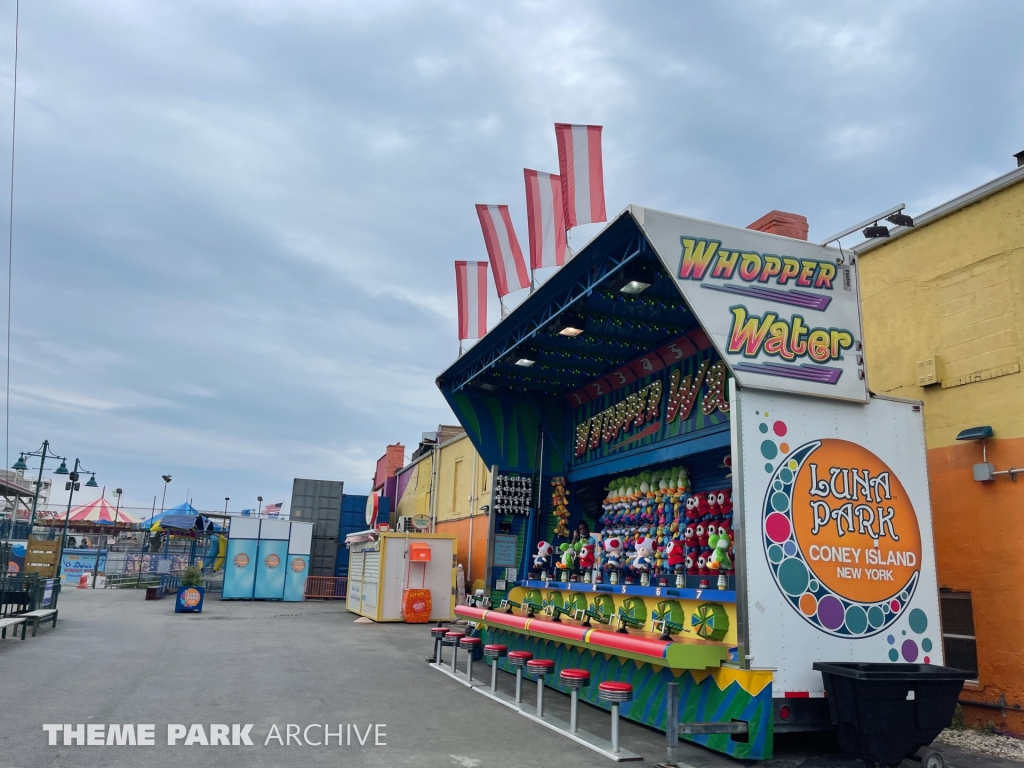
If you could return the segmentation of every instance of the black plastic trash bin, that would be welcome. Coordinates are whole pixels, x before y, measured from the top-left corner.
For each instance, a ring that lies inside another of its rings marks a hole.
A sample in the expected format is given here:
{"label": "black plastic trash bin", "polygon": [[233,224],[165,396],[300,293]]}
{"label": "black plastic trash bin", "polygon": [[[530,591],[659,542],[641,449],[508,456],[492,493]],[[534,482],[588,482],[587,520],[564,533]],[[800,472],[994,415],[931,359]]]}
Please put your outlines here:
{"label": "black plastic trash bin", "polygon": [[[960,692],[969,673],[956,669],[925,664],[889,663],[816,662],[812,668],[821,672],[833,723],[837,729],[840,746],[845,752],[861,758],[865,763],[895,766],[932,742],[939,733],[951,723]],[[943,765],[940,758],[925,764]]]}

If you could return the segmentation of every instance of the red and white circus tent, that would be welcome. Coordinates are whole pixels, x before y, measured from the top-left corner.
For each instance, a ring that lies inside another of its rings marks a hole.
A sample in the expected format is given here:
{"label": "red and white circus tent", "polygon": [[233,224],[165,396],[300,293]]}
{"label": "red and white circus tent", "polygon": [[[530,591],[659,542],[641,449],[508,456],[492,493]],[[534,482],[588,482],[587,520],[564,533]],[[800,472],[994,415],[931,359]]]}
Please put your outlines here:
{"label": "red and white circus tent", "polygon": [[[115,524],[115,517],[117,525],[126,524],[134,525],[140,523],[141,519],[121,509],[116,509],[114,505],[110,505],[103,497],[94,501],[70,510],[69,522],[108,524]],[[58,515],[58,519],[62,516]]]}

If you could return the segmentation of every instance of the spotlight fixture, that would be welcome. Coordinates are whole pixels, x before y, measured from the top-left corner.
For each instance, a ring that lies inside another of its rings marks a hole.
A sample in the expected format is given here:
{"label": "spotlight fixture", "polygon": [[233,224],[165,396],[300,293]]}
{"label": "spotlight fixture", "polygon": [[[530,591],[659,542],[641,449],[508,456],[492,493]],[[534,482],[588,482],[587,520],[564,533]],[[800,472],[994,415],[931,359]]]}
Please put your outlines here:
{"label": "spotlight fixture", "polygon": [[575,337],[584,333],[586,329],[586,320],[582,316],[572,313],[564,313],[553,322],[551,328],[560,335],[568,337]]}
{"label": "spotlight fixture", "polygon": [[869,239],[874,238],[889,238],[889,231],[887,227],[883,225],[879,225],[876,221],[873,225],[865,228],[862,233],[864,237]]}
{"label": "spotlight fixture", "polygon": [[653,270],[649,266],[642,264],[631,263],[625,266],[612,283],[613,288],[619,292],[628,295],[639,295],[653,284],[654,280]]}
{"label": "spotlight fixture", "polygon": [[910,227],[914,227],[914,222],[913,218],[900,212],[898,212],[886,217],[887,220],[895,226]]}
{"label": "spotlight fixture", "polygon": [[515,365],[523,367],[529,367],[533,366],[537,362],[534,360],[523,356],[517,358],[514,362]]}

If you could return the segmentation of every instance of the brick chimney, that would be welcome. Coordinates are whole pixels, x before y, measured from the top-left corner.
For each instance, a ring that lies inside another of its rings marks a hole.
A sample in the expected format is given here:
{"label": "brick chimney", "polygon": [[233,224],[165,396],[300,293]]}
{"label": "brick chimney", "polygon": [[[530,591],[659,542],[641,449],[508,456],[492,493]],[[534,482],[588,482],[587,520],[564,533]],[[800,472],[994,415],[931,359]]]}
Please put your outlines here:
{"label": "brick chimney", "polygon": [[807,241],[808,231],[808,220],[803,216],[796,214],[773,210],[745,228]]}

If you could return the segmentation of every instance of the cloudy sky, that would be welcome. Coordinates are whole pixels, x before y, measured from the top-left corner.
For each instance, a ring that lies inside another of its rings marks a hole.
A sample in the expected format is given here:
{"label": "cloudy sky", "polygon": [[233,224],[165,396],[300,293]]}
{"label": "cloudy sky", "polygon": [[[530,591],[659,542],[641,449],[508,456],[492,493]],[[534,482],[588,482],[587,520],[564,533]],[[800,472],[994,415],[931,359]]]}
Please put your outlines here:
{"label": "cloudy sky", "polygon": [[[124,487],[126,504],[148,508],[171,472],[168,506],[191,496],[199,508],[255,506],[255,496],[286,502],[295,476],[345,480],[350,492],[366,492],[375,461],[389,441],[414,446],[421,433],[453,418],[432,381],[457,355],[453,260],[486,258],[473,203],[508,203],[525,244],[522,167],[558,171],[553,122],[602,123],[608,211],[634,203],[742,226],[774,208],[806,214],[815,240],[901,201],[913,215],[1013,168],[1012,154],[1024,148],[1024,4],[935,2],[535,3],[117,0],[25,2],[21,6],[14,221],[9,461],[48,438],[59,453],[82,459],[101,485]],[[9,156],[14,48],[14,1],[4,0],[0,9],[0,157]],[[6,215],[7,160],[0,160],[0,202]],[[581,227],[570,240],[578,246],[593,233]]]}

